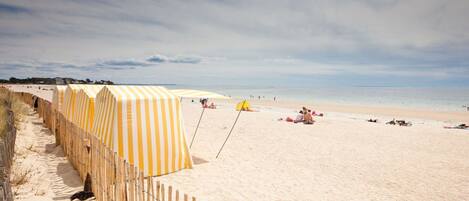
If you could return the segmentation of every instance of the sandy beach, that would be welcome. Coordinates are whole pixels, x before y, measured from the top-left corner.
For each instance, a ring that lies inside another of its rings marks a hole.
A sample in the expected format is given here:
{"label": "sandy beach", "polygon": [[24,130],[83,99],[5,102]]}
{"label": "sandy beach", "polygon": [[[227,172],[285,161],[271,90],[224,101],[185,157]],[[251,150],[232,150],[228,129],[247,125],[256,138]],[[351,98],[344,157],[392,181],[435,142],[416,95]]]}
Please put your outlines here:
{"label": "sandy beach", "polygon": [[18,127],[17,139],[15,146],[15,156],[12,170],[13,180],[19,180],[22,176],[24,179],[22,183],[13,186],[13,191],[15,196],[15,200],[26,201],[37,201],[70,200],[71,195],[83,189],[78,173],[73,168],[65,156],[61,147],[55,145],[54,135],[46,128],[42,124],[42,119],[28,107],[28,114],[23,117]]}
{"label": "sandy beach", "polygon": [[[325,117],[315,117],[316,123],[312,125],[295,124],[277,120],[289,116],[294,117],[303,104],[291,102],[251,101],[251,105],[260,112],[243,112],[231,136],[219,158],[214,158],[223,143],[238,113],[234,109],[235,100],[217,101],[218,109],[206,110],[191,151],[195,164],[194,168],[159,177],[164,183],[172,185],[185,192],[189,192],[201,200],[211,201],[220,200],[469,200],[469,130],[446,129],[442,127],[462,123],[469,123],[469,113],[457,112],[443,112],[419,109],[338,105],[306,105],[324,113]],[[188,144],[191,140],[201,111],[200,104],[184,98],[182,106]],[[52,91],[42,90],[16,85],[11,88],[16,91],[28,90],[42,97],[51,97]],[[414,124],[410,127],[393,126],[384,124],[393,118],[409,120]],[[370,118],[378,118],[378,123],[365,122]]]}
{"label": "sandy beach", "polygon": [[[384,125],[383,120],[390,120],[390,117],[375,115],[371,117],[380,119],[381,123],[371,123],[364,121],[372,115],[331,112],[324,110],[326,117],[317,117],[314,125],[295,124],[276,120],[281,117],[296,115],[293,110],[281,108],[258,107],[261,112],[242,113],[240,119],[220,157],[215,159],[218,149],[222,144],[237,114],[231,105],[222,105],[218,110],[207,110],[193,146],[191,150],[197,164],[194,169],[161,177],[165,182],[173,184],[206,200],[467,200],[469,196],[469,162],[467,154],[469,150],[469,130],[451,130],[443,129],[445,122],[418,118],[407,119],[415,124],[411,127]],[[192,137],[200,111],[199,105],[187,101],[182,105],[186,121],[188,140]]]}

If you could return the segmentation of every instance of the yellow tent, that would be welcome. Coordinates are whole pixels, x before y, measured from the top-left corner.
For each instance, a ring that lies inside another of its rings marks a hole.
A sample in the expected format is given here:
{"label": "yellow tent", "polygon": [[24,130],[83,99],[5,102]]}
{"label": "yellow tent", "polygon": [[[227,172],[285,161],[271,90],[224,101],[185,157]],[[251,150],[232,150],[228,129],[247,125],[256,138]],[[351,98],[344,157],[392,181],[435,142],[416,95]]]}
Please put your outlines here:
{"label": "yellow tent", "polygon": [[240,102],[236,105],[236,111],[240,111],[241,110],[245,111],[249,110],[250,106],[249,102],[245,100]]}
{"label": "yellow tent", "polygon": [[62,106],[62,112],[64,115],[65,119],[72,121],[73,116],[75,115],[75,111],[76,107],[75,108],[76,100],[76,95],[79,91],[79,90],[84,88],[88,85],[78,84],[68,84],[67,87],[65,91],[64,98],[64,102]]}
{"label": "yellow tent", "polygon": [[186,168],[192,168],[192,161],[186,141],[180,102],[178,97],[163,87],[149,86],[106,86],[96,95],[96,109],[93,133],[107,146],[114,150],[120,156],[143,171],[146,176],[156,176],[166,174]]}
{"label": "yellow tent", "polygon": [[229,97],[219,94],[212,92],[198,90],[184,89],[175,89],[169,91],[180,97],[189,98],[205,98],[224,99],[230,99]]}
{"label": "yellow tent", "polygon": [[58,85],[54,87],[53,92],[52,102],[53,114],[55,117],[52,122],[51,129],[54,134],[56,133],[56,129],[58,128],[57,115],[61,113],[62,113],[62,109],[64,100],[65,89],[66,91],[67,86],[63,85]]}
{"label": "yellow tent", "polygon": [[75,114],[72,119],[72,122],[85,131],[89,133],[91,130],[94,121],[95,105],[95,98],[97,94],[103,87],[103,85],[87,85],[83,88],[76,94]]}
{"label": "yellow tent", "polygon": [[62,106],[64,101],[64,97],[65,91],[67,87],[68,86],[62,85],[56,85],[53,90],[52,107],[58,111],[59,112],[61,112]]}

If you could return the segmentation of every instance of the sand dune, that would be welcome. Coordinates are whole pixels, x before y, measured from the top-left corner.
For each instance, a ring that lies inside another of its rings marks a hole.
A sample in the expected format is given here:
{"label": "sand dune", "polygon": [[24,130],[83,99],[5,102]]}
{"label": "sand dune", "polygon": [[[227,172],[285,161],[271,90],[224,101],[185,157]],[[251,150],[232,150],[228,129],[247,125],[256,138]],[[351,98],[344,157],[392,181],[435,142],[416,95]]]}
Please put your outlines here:
{"label": "sand dune", "polygon": [[13,187],[13,191],[16,195],[15,200],[45,201],[48,200],[70,200],[70,196],[74,193],[83,189],[78,173],[72,167],[65,156],[60,146],[55,146],[55,141],[54,137],[47,128],[43,127],[41,119],[29,108],[29,115],[25,116],[19,127],[15,148],[15,161],[12,170],[12,175],[19,175],[25,172],[29,172],[26,183]]}

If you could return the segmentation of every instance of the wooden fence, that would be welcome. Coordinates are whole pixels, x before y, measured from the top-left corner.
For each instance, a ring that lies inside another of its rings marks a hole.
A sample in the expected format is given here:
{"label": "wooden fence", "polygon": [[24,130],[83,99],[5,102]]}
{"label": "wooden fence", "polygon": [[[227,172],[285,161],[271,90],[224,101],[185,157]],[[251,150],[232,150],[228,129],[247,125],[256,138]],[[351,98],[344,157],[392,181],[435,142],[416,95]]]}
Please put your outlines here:
{"label": "wooden fence", "polygon": [[16,129],[14,125],[14,115],[11,109],[11,102],[7,102],[5,106],[7,106],[8,114],[7,112],[8,117],[0,117],[6,119],[6,127],[3,134],[0,133],[4,137],[0,137],[0,201],[13,201],[13,195],[11,189],[10,180],[11,166],[13,162],[14,151],[16,136]]}
{"label": "wooden fence", "polygon": [[[97,201],[190,201],[188,200],[196,201],[196,198],[188,195],[177,190],[170,186],[162,184],[153,177],[144,177],[143,172],[120,157],[113,151],[104,145],[97,137],[86,132],[71,122],[65,119],[63,115],[51,107],[51,103],[43,99],[38,98],[36,109],[41,117],[43,117],[45,125],[53,130],[56,135],[56,142],[61,144],[65,154],[68,158],[72,165],[78,172],[83,182],[88,174],[91,176],[93,191]],[[34,106],[34,96],[27,93],[22,93],[21,97],[27,103]]]}

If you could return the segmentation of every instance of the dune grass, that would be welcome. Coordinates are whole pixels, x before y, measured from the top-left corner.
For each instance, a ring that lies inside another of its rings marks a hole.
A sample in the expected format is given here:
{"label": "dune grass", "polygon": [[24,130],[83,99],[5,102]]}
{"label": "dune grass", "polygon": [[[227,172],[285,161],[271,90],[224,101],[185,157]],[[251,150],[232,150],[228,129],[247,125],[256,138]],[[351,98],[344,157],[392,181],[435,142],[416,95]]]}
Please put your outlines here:
{"label": "dune grass", "polygon": [[8,114],[11,109],[15,115],[15,123],[17,123],[26,112],[26,107],[24,103],[17,97],[9,93],[8,89],[2,88],[0,88],[0,138],[2,138],[5,134],[6,130],[8,126]]}
{"label": "dune grass", "polygon": [[0,89],[0,138],[3,138],[5,131],[5,130],[7,126],[7,121],[6,123],[8,113],[7,112],[7,96],[3,89]]}

